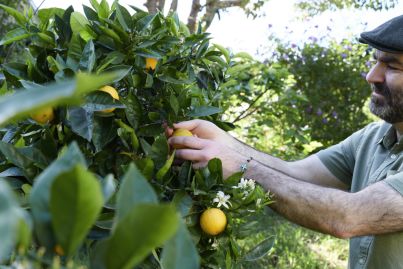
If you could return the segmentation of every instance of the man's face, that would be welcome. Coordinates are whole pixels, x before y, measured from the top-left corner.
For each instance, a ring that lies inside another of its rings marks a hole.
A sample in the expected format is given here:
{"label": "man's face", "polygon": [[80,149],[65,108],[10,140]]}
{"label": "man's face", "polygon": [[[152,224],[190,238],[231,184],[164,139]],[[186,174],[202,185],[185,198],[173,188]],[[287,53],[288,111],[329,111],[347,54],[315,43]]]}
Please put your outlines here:
{"label": "man's face", "polygon": [[366,78],[370,84],[372,89],[372,93],[370,103],[370,111],[375,115],[387,122],[394,124],[394,123],[403,122],[403,54],[398,54],[388,53],[377,50],[374,54],[374,56],[376,63],[371,69]]}

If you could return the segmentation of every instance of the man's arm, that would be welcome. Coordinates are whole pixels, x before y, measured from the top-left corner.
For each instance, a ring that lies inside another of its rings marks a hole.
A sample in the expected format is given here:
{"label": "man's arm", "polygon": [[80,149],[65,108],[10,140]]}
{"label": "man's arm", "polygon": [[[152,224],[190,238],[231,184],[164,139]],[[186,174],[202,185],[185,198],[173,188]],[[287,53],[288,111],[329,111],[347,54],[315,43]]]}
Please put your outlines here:
{"label": "man's arm", "polygon": [[349,238],[355,236],[374,234],[380,234],[399,231],[403,230],[403,196],[384,182],[378,182],[356,193],[350,193],[340,190],[319,186],[306,182],[301,181],[265,166],[255,161],[251,161],[245,176],[254,179],[267,190],[270,190],[274,195],[274,199],[276,202],[272,204],[272,208],[290,220],[308,228],[312,229],[341,238]]}
{"label": "man's arm", "polygon": [[305,181],[314,184],[326,187],[331,187],[344,190],[348,190],[348,186],[332,174],[319,159],[316,155],[312,155],[304,159],[292,162],[288,162],[272,156],[263,152],[257,150],[236,139],[231,137],[233,141],[230,147],[244,156],[248,156],[269,167],[275,168],[277,170],[296,179]]}
{"label": "man's arm", "polygon": [[[270,167],[274,167],[281,172],[294,178],[315,184],[328,187],[332,187],[340,189],[347,189],[348,187],[328,170],[316,156],[312,156],[295,162],[287,162],[255,149],[238,140],[212,123],[204,120],[191,120],[174,124],[174,128],[183,128],[190,131],[199,138],[216,142],[227,147],[243,156],[242,162],[246,161],[247,158],[251,157],[263,164]],[[198,141],[199,145],[193,145],[197,140],[177,138],[175,138],[177,144],[182,144],[186,147],[191,148],[202,148],[201,141]],[[195,161],[199,160],[198,157],[193,156],[194,151],[183,158]],[[172,134],[173,130],[168,128],[166,130],[168,137]],[[199,164],[194,165],[194,167],[202,167],[204,163],[203,161]],[[239,166],[235,168],[239,170]]]}

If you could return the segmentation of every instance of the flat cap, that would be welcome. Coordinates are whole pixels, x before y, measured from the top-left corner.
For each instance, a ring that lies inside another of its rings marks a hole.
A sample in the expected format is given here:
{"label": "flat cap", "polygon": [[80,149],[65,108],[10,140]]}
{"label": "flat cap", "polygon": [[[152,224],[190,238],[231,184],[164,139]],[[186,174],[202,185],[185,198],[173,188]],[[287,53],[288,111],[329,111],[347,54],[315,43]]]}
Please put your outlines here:
{"label": "flat cap", "polygon": [[385,52],[394,53],[403,53],[403,14],[390,20],[384,23],[373,30],[361,33],[359,40],[361,42],[369,45],[375,48]]}

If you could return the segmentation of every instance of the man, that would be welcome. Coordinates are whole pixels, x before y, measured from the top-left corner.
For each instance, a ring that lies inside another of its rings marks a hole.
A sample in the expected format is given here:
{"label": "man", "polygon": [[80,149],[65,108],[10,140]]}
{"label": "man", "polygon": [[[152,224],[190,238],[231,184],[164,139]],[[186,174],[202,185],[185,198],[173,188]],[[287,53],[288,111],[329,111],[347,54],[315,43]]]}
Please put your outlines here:
{"label": "man", "polygon": [[176,150],[176,158],[192,161],[195,168],[204,167],[209,160],[216,157],[221,159],[225,177],[240,170],[241,165],[247,167],[244,177],[253,179],[267,190],[274,193],[276,202],[271,207],[290,220],[303,226],[341,238],[350,238],[349,268],[391,269],[403,268],[403,92],[403,16],[399,16],[383,24],[372,31],[362,33],[360,41],[368,44],[375,48],[374,57],[376,62],[366,77],[372,88],[370,110],[376,115],[385,121],[373,123],[355,133],[340,143],[299,161],[287,162],[258,151],[238,141],[210,122],[198,120],[176,123],[173,128],[186,128],[196,135],[192,137],[171,137],[168,143],[185,145],[185,149]]}

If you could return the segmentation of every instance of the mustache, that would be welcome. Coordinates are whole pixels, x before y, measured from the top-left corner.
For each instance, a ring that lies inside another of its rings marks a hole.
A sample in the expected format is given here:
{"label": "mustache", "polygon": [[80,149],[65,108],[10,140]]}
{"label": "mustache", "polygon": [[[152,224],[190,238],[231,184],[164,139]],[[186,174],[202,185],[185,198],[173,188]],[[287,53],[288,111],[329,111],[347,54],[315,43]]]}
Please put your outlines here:
{"label": "mustache", "polygon": [[385,84],[387,83],[371,83],[371,89],[374,91],[385,94],[385,95],[389,95],[390,91],[389,87]]}

